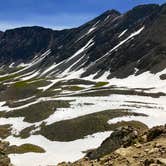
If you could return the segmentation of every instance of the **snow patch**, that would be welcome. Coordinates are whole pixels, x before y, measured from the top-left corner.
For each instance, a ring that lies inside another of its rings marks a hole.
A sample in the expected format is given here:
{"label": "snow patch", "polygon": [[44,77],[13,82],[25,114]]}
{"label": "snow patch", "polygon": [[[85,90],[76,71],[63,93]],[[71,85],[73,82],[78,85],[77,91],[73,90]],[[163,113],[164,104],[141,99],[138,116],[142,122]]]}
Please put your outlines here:
{"label": "snow patch", "polygon": [[128,30],[129,29],[126,29],[121,33],[120,34],[118,37],[119,38],[123,36]]}
{"label": "snow patch", "polygon": [[28,76],[24,77],[23,77],[19,80],[25,81],[29,80],[39,75],[40,74],[39,71],[37,71],[32,74]]}
{"label": "snow patch", "polygon": [[100,60],[104,58],[105,57],[118,48],[128,41],[134,37],[138,35],[143,31],[145,27],[144,26],[138,30],[130,35],[130,36],[125,39],[118,44],[114,47],[102,57],[96,60],[95,63]]}
{"label": "snow patch", "polygon": [[35,153],[15,154],[10,154],[9,156],[11,159],[11,161],[14,165],[19,166],[36,166],[36,164],[42,166],[51,165],[55,165],[63,161],[69,162],[67,161],[73,162],[81,158],[85,155],[83,152],[89,149],[93,149],[98,147],[106,138],[110,136],[111,132],[111,131],[108,132],[103,132],[97,133],[90,135],[87,136],[82,139],[80,139],[73,141],[68,142],[50,141],[42,136],[38,136],[34,135],[28,138],[29,139],[24,139],[16,138],[11,136],[6,139],[8,141],[13,145],[21,145],[27,143],[29,143],[40,146],[46,150],[46,153],[39,153],[41,154]]}

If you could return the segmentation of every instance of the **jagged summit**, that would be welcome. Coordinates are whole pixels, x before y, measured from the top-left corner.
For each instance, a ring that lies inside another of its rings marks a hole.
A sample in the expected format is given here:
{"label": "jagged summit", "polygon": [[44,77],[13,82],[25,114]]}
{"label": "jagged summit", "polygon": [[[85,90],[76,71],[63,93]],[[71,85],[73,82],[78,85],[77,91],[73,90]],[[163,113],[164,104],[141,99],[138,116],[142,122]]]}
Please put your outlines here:
{"label": "jagged summit", "polygon": [[112,17],[110,16],[120,16],[122,14],[120,12],[114,9],[110,10],[108,10],[106,11],[98,17],[96,18],[107,18],[108,16]]}

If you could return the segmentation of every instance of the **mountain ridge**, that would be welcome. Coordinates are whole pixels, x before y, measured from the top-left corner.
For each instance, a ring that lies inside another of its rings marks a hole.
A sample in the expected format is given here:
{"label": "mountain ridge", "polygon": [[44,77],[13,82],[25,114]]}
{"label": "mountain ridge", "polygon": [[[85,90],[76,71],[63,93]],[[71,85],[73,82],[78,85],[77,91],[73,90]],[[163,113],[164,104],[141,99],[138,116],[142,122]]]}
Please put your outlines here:
{"label": "mountain ridge", "polygon": [[[165,39],[164,37],[156,39],[159,41],[155,41],[150,37],[149,39],[147,35],[151,36],[150,31],[154,31],[153,36],[159,35],[154,28],[155,28],[155,22],[161,18],[161,17],[165,17],[164,12],[164,5],[160,6],[158,5],[153,4],[149,5],[144,5],[138,6],[134,8],[128,12],[122,15],[118,11],[112,10],[107,11],[94,19],[83,25],[77,28],[70,29],[66,30],[58,31],[36,26],[32,27],[28,27],[18,28],[4,32],[1,38],[0,43],[0,56],[1,62],[7,63],[15,61],[17,64],[23,62],[31,60],[34,56],[42,54],[46,50],[51,49],[51,53],[46,61],[54,61],[56,64],[68,58],[86,44],[89,40],[93,38],[95,44],[88,49],[85,58],[81,61],[85,63],[82,67],[87,69],[82,75],[82,77],[87,76],[94,73],[99,72],[99,76],[106,71],[110,71],[112,74],[108,77],[110,78],[115,76],[120,77],[125,77],[133,73],[134,73],[134,68],[138,68],[142,70],[142,72],[148,69],[154,72],[153,66],[146,69],[142,63],[136,65],[136,61],[137,61],[144,57],[148,56],[148,59],[154,57],[149,57],[146,52],[153,52],[159,48],[155,48],[154,45],[160,45],[160,42],[164,43]],[[124,55],[124,49],[129,46],[125,43],[130,43],[131,39],[129,38],[127,42],[126,42],[124,37],[133,33],[140,29],[140,28],[145,26],[143,31],[140,35],[136,36],[134,40],[133,45],[139,43],[135,49],[129,48],[123,57],[121,51]],[[101,61],[92,67],[87,67],[92,63],[101,58],[104,54],[108,54],[111,49],[111,54],[112,58],[108,55],[102,63]],[[139,54],[134,57],[130,54],[137,54],[137,49],[143,52]],[[120,74],[124,68],[129,68],[123,73],[125,74]],[[116,49],[116,45],[121,42],[124,42]],[[123,35],[119,36],[125,29],[126,31]],[[164,28],[164,24],[159,27]],[[119,57],[122,60],[119,63]],[[144,64],[147,58],[144,58]],[[144,45],[148,45],[147,49],[143,44]],[[64,70],[63,68],[58,70]],[[159,40],[163,39],[163,41]]]}

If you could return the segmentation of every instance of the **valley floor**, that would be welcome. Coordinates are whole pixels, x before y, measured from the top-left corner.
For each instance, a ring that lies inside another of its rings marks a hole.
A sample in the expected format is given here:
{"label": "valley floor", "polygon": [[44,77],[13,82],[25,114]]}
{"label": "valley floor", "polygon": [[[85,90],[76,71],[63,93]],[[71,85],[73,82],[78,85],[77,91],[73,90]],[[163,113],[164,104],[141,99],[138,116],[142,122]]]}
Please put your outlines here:
{"label": "valley floor", "polygon": [[[32,144],[31,149],[28,148],[23,151],[14,151],[10,152],[9,156],[12,162],[15,166],[39,166],[55,165],[63,161],[68,161],[73,162],[85,156],[85,151],[99,147],[102,142],[118,127],[126,125],[136,126],[142,128],[152,127],[158,125],[163,125],[166,121],[166,80],[160,80],[160,75],[165,74],[165,69],[162,72],[154,76],[153,74],[147,73],[137,76],[130,76],[124,79],[106,79],[107,73],[100,78],[95,80],[92,76],[84,79],[77,78],[75,74],[71,78],[66,77],[60,78],[50,81],[50,79],[25,77],[21,75],[13,82],[14,78],[6,76],[0,78],[2,90],[0,100],[0,137],[19,147],[26,144]],[[39,146],[37,151],[33,146]],[[148,81],[152,82],[149,86]]]}

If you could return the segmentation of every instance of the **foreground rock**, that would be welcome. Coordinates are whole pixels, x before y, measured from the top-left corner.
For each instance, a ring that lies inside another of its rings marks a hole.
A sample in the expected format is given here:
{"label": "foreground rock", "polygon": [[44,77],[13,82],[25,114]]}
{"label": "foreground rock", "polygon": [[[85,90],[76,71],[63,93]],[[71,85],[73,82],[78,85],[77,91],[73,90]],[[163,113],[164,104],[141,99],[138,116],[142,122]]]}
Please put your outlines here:
{"label": "foreground rock", "polygon": [[6,153],[8,149],[9,145],[9,143],[8,142],[4,142],[0,141],[0,166],[12,166],[10,162],[10,160]]}
{"label": "foreground rock", "polygon": [[135,129],[131,127],[123,127],[118,129],[114,132],[111,135],[111,136],[104,141],[99,148],[88,153],[86,157],[74,163],[62,163],[58,165],[61,166],[104,166],[102,165],[109,166],[166,166],[166,124],[165,126],[161,126],[155,127],[142,133],[142,132],[137,129]]}
{"label": "foreground rock", "polygon": [[138,137],[138,129],[133,129],[135,128],[128,126],[130,127],[121,127],[116,130],[112,133],[110,137],[105,140],[98,149],[91,151],[87,154],[87,157],[91,159],[95,159],[107,154],[111,153],[112,152],[121,147],[121,146],[126,147],[132,144],[137,141]]}

